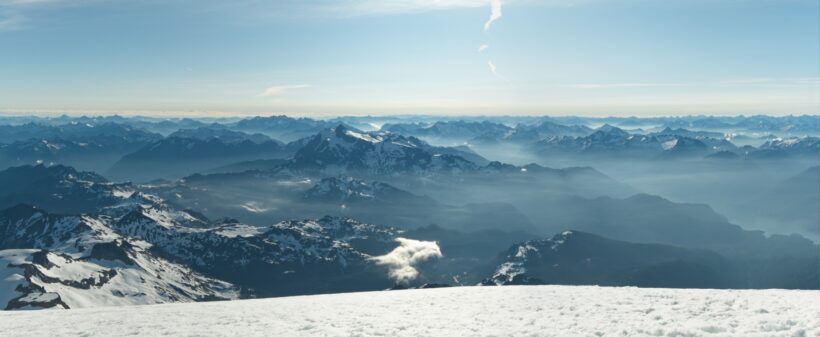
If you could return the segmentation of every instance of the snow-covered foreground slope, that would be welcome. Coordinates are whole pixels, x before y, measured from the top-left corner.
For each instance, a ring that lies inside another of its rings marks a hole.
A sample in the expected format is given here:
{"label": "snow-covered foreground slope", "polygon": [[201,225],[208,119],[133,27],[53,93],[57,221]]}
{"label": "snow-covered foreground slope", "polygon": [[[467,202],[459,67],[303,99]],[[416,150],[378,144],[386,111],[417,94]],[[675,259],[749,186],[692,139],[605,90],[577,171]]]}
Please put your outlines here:
{"label": "snow-covered foreground slope", "polygon": [[0,312],[0,336],[88,336],[159,335],[206,336],[214,335],[261,336],[601,336],[820,336],[820,291],[756,290],[690,290],[557,286],[508,286],[504,287],[470,287],[355,293],[222,302],[192,303],[33,312]]}

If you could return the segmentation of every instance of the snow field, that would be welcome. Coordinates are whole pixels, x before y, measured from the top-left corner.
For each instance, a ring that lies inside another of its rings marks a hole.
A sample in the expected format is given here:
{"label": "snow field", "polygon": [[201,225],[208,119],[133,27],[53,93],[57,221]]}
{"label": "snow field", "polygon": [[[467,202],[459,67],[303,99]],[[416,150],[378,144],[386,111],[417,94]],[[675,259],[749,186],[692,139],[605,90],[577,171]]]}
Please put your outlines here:
{"label": "snow field", "polygon": [[223,302],[192,303],[27,312],[0,312],[0,335],[5,336],[256,336],[665,336],[674,337],[712,336],[777,337],[820,336],[820,291],[766,290],[710,290],[623,288],[583,286],[507,286],[503,287],[467,287],[337,294]]}

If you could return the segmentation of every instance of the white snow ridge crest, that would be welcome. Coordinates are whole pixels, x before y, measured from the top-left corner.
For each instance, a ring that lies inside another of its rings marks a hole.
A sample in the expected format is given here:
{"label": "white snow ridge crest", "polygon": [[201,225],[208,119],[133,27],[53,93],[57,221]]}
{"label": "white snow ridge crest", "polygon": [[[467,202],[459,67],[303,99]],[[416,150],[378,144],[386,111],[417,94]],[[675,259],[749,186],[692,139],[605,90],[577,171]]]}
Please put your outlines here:
{"label": "white snow ridge crest", "polygon": [[386,255],[372,257],[377,264],[388,266],[389,270],[389,276],[400,284],[405,284],[417,278],[419,273],[415,266],[421,263],[434,258],[439,258],[443,256],[437,243],[432,241],[422,241],[403,238],[395,238],[401,244]]}

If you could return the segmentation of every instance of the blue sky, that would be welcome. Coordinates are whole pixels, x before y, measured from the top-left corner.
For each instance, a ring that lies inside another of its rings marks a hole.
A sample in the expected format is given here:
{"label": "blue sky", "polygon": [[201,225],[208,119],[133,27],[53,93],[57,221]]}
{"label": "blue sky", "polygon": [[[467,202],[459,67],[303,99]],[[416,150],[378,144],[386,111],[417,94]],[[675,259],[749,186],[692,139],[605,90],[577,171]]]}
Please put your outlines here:
{"label": "blue sky", "polygon": [[0,0],[0,113],[93,113],[205,115],[289,113],[295,115],[484,114],[671,115],[698,114],[817,114],[820,107],[820,10],[817,0],[377,0],[332,1],[328,0],[234,1],[198,0]]}

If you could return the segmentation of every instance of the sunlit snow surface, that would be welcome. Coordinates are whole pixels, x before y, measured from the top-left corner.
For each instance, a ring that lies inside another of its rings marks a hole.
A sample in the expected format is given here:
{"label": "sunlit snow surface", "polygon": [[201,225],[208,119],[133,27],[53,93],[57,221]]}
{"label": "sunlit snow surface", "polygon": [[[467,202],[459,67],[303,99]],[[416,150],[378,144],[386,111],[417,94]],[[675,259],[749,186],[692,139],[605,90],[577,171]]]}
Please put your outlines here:
{"label": "sunlit snow surface", "polygon": [[152,336],[160,335],[207,336],[217,335],[254,336],[790,336],[820,336],[820,291],[759,290],[743,291],[721,290],[687,290],[554,286],[509,286],[505,287],[473,287],[357,293],[236,301],[31,312],[0,312],[0,336],[118,336],[129,335]]}

